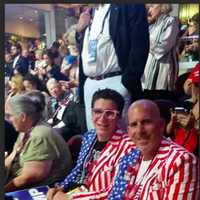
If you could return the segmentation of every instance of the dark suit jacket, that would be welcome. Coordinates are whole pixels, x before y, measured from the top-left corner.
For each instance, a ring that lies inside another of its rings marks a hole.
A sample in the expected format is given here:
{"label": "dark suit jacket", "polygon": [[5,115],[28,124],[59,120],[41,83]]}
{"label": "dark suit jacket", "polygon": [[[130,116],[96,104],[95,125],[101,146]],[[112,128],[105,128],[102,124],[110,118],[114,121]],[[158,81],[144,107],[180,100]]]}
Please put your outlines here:
{"label": "dark suit jacket", "polygon": [[20,56],[13,70],[17,70],[22,76],[25,76],[27,73],[29,69],[29,63],[28,59],[22,56]]}
{"label": "dark suit jacket", "polygon": [[[149,49],[149,34],[147,18],[145,7],[143,4],[111,4],[110,17],[109,26],[111,38],[113,42],[116,52],[118,59],[119,65],[122,70],[122,83],[128,90],[132,96],[134,100],[140,98],[142,90],[140,79],[143,73],[148,55]],[[83,72],[82,66],[82,62],[80,62],[80,69],[79,73],[80,86],[79,90],[81,99],[83,102],[83,87],[86,77]],[[80,44],[80,51],[82,48],[83,32],[79,36],[77,33],[77,39]]]}
{"label": "dark suit jacket", "polygon": [[[73,136],[82,134],[87,130],[86,128],[85,109],[83,104],[77,103],[73,101],[71,101],[67,107],[66,107],[62,117],[62,121],[66,124],[65,125],[64,127],[59,129],[59,133],[62,135],[66,142],[67,141]],[[54,126],[60,122],[59,120],[55,119],[54,122],[53,126]]]}
{"label": "dark suit jacket", "polygon": [[9,63],[5,63],[4,68],[4,75],[8,77],[11,77],[12,76],[13,70],[12,65],[13,67],[13,62]]}

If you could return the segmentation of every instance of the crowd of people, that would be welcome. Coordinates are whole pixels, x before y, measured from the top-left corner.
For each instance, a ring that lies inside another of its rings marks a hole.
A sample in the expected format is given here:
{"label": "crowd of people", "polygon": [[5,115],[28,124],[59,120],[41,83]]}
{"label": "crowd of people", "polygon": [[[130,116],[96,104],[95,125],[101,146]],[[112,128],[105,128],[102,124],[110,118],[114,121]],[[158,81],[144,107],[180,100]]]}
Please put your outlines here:
{"label": "crowd of people", "polygon": [[[46,185],[51,187],[47,194],[47,200],[94,199],[102,200],[155,199],[187,199],[196,200],[199,195],[199,140],[199,62],[195,65],[192,71],[185,76],[181,88],[184,92],[182,97],[177,95],[179,60],[184,51],[191,52],[187,47],[183,47],[180,38],[191,32],[190,28],[182,34],[177,17],[169,16],[172,9],[171,4],[87,4],[79,17],[78,23],[69,28],[62,38],[54,42],[50,48],[46,49],[37,41],[34,48],[13,43],[7,46],[5,54],[5,122],[6,126],[5,165],[5,192]],[[69,140],[76,136],[81,136],[80,151],[78,157],[73,158],[69,146]],[[195,46],[195,56],[199,45],[195,39],[190,45]],[[198,19],[194,16],[189,23]]]}

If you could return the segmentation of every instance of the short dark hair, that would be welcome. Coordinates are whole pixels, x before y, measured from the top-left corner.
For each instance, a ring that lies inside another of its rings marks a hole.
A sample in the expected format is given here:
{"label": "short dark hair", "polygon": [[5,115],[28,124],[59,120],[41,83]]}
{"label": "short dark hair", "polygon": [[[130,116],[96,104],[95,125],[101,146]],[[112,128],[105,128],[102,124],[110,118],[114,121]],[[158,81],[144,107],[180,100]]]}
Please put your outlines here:
{"label": "short dark hair", "polygon": [[124,104],[124,99],[121,94],[120,94],[116,91],[111,89],[105,88],[107,89],[100,89],[95,92],[93,96],[91,105],[93,109],[95,103],[97,100],[103,98],[101,99],[111,100],[116,104],[117,108],[117,109],[120,113],[120,116],[123,110]]}
{"label": "short dark hair", "polygon": [[25,81],[29,81],[32,85],[36,85],[37,90],[38,89],[40,88],[38,88],[41,83],[40,84],[40,79],[35,75],[29,74],[29,73],[25,75],[23,79]]}
{"label": "short dark hair", "polygon": [[52,47],[59,48],[60,47],[60,43],[56,41],[54,41],[51,47],[52,49]]}
{"label": "short dark hair", "polygon": [[22,50],[22,47],[20,43],[14,43],[16,44],[12,44],[12,46],[16,47],[16,48],[21,54]]}
{"label": "short dark hair", "polygon": [[51,49],[45,49],[47,50],[43,53],[47,55],[50,60],[54,60],[54,58],[55,58],[53,53]]}

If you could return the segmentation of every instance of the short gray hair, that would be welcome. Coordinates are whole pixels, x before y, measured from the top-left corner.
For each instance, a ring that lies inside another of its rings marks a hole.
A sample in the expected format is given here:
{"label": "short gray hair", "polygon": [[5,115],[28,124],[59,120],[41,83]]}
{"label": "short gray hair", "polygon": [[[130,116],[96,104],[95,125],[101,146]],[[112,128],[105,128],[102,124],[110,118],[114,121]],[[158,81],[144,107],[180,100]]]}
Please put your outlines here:
{"label": "short gray hair", "polygon": [[51,78],[47,81],[46,86],[49,91],[49,86],[53,84],[54,85],[59,84],[59,80],[58,82],[55,78]]}
{"label": "short gray hair", "polygon": [[42,113],[44,109],[43,105],[41,105],[39,101],[35,100],[35,98],[29,95],[25,94],[20,94],[12,97],[8,100],[8,103],[11,109],[13,114],[16,115],[21,115],[19,114],[24,113],[28,116],[34,121],[38,121],[41,119],[42,115]]}

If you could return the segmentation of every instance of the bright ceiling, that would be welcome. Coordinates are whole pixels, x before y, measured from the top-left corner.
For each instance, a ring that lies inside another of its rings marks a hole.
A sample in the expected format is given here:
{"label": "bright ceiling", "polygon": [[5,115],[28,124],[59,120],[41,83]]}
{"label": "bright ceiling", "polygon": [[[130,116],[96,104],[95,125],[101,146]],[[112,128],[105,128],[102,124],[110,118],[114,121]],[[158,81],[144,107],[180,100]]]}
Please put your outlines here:
{"label": "bright ceiling", "polygon": [[16,20],[21,21],[38,24],[39,22],[39,14],[42,12],[51,10],[51,6],[57,6],[65,8],[73,8],[78,7],[82,4],[5,4],[5,24],[6,22],[12,20],[10,21]]}

